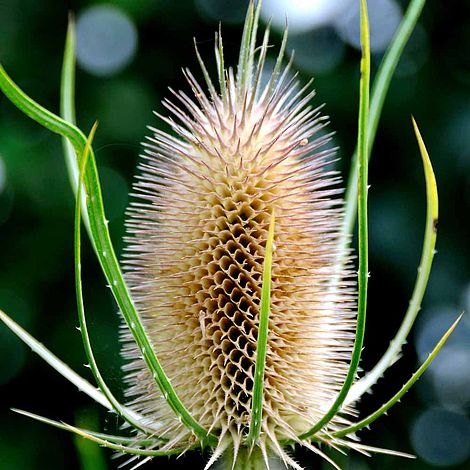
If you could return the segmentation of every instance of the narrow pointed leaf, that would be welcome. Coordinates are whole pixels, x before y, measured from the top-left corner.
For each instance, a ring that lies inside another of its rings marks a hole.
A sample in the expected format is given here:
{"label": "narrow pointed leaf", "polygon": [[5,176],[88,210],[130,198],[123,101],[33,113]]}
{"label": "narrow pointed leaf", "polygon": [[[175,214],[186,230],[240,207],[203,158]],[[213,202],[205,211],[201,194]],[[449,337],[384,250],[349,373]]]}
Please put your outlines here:
{"label": "narrow pointed leaf", "polygon": [[253,27],[254,13],[254,5],[253,0],[250,0],[249,3],[246,16],[245,15],[244,27],[242,35],[237,72],[239,80],[240,80],[243,72],[246,68],[247,63],[248,59],[249,49],[251,42],[251,32]]}
{"label": "narrow pointed leaf", "polygon": [[65,430],[72,432],[84,438],[103,446],[122,453],[142,456],[159,457],[180,454],[197,447],[197,443],[191,446],[166,450],[161,450],[141,448],[133,447],[115,443],[99,437],[95,434],[77,427],[64,423]]}
{"label": "narrow pointed leaf", "polygon": [[267,342],[268,336],[271,287],[272,265],[272,259],[275,219],[274,211],[271,216],[263,268],[262,288],[260,306],[260,314],[258,331],[257,348],[255,367],[254,381],[252,402],[251,417],[249,432],[247,439],[247,445],[252,448],[255,445],[260,433],[262,421],[263,397],[264,389],[264,374],[266,362]]}
{"label": "narrow pointed leaf", "polygon": [[[89,217],[93,245],[108,283],[128,326],[133,335],[145,361],[167,401],[169,405],[186,426],[194,431],[195,435],[205,443],[215,445],[217,441],[216,437],[207,433],[205,429],[192,417],[177,395],[156,356],[125,283],[110,237],[104,210],[100,184],[93,149],[89,149],[90,161],[85,174],[85,185],[87,197],[86,211]],[[2,66],[0,66],[0,88],[15,105],[27,115],[45,127],[69,139],[75,150],[77,157],[77,164],[83,153],[87,140],[83,133],[76,127],[50,112],[29,98],[8,76]]]}
{"label": "narrow pointed leaf", "polygon": [[253,70],[253,63],[255,55],[256,42],[257,38],[257,33],[262,2],[262,0],[258,0],[256,6],[254,13],[253,24],[251,34],[250,33],[251,38],[248,55],[247,74],[246,79],[246,85],[250,84],[252,76]]}
{"label": "narrow pointed leaf", "polygon": [[387,368],[391,366],[396,361],[420,310],[422,300],[424,296],[430,273],[434,256],[437,232],[438,210],[438,194],[436,181],[431,162],[421,135],[414,119],[413,124],[418,142],[423,164],[426,184],[426,193],[427,207],[425,233],[421,258],[414,290],[404,319],[396,335],[385,353],[372,370],[368,373],[352,387],[345,403],[354,402],[359,398],[377,382]]}
{"label": "narrow pointed leaf", "polygon": [[355,379],[360,360],[364,338],[367,300],[368,268],[368,230],[367,217],[368,153],[367,128],[369,120],[369,93],[370,71],[370,39],[366,0],[361,0],[361,43],[362,49],[358,130],[358,141],[359,157],[358,161],[359,189],[358,197],[359,239],[359,271],[358,275],[359,293],[355,340],[349,369],[342,387],[336,399],[324,416],[308,431],[299,436],[302,440],[311,437],[329,423],[340,410]]}
{"label": "narrow pointed leaf", "polygon": [[194,39],[194,46],[196,55],[207,86],[209,90],[211,96],[213,100],[214,100],[217,95],[217,93],[210,77],[209,73],[201,56],[198,49],[196,39]]}
{"label": "narrow pointed leaf", "polygon": [[[405,47],[416,25],[425,4],[427,0],[411,0],[402,20],[385,54],[377,72],[372,89],[368,134],[369,147],[368,150],[368,159],[370,159],[372,147],[374,142],[378,125],[386,96],[397,65]],[[357,165],[358,154],[356,149],[353,155],[351,163],[351,170],[349,175],[345,200],[345,216],[343,221],[342,240],[343,249],[348,247],[355,223],[357,211],[358,170]]]}
{"label": "narrow pointed leaf", "polygon": [[[113,442],[119,444],[144,446],[153,444],[155,442],[150,439],[137,439],[134,437],[126,437],[107,434],[93,431],[82,430],[89,433],[96,437]],[[68,426],[61,422],[47,418],[37,414],[19,409],[13,408],[12,407],[12,411],[19,414],[51,426],[68,431]]]}
{"label": "narrow pointed leaf", "polygon": [[237,73],[237,82],[241,90],[244,90],[249,82],[249,76],[251,72],[249,69],[249,56],[255,17],[254,5],[252,0],[250,0],[247,13],[245,20],[241,43]]}
{"label": "narrow pointed leaf", "polygon": [[[60,118],[37,103],[25,94],[13,81],[8,75],[2,65],[0,65],[0,89],[16,107],[29,117],[44,127],[57,134],[65,136],[68,138],[76,152],[82,153],[86,139],[82,132],[73,125]],[[76,173],[78,176],[78,169]]]}
{"label": "narrow pointed leaf", "polygon": [[225,100],[227,95],[225,73],[224,56],[222,35],[221,28],[219,24],[219,31],[216,37],[216,56],[218,64],[218,68],[219,86],[222,99]]}
{"label": "narrow pointed leaf", "polygon": [[442,348],[462,318],[461,314],[443,336],[428,357],[412,376],[394,396],[376,411],[360,421],[353,425],[331,434],[336,437],[341,437],[355,432],[369,425],[385,413],[402,398],[405,393],[410,389],[421,376],[429,366]]}
{"label": "narrow pointed leaf", "polygon": [[357,451],[361,451],[369,453],[375,453],[389,455],[398,457],[411,459],[415,459],[416,457],[415,455],[403,452],[382,448],[361,444],[356,442],[352,442],[348,441],[343,444]]}
{"label": "narrow pointed leaf", "polygon": [[286,27],[284,31],[281,45],[274,67],[268,86],[268,95],[270,94],[279,76],[281,69],[282,63],[287,45],[288,35],[288,28],[286,23]]}
{"label": "narrow pointed leaf", "polygon": [[69,381],[97,402],[109,410],[113,409],[111,404],[103,394],[87,381],[74,371],[25,330],[10,318],[7,314],[0,310],[0,320],[16,335],[47,363]]}
{"label": "narrow pointed leaf", "polygon": [[115,397],[105,382],[99,370],[92,348],[88,332],[83,299],[81,268],[81,239],[80,228],[82,191],[85,172],[92,141],[97,127],[97,123],[95,123],[91,130],[85,146],[84,152],[81,163],[79,183],[76,198],[75,221],[75,227],[74,231],[75,239],[74,247],[75,253],[74,259],[75,269],[75,282],[79,325],[86,356],[91,370],[100,389],[111,404],[115,412],[123,418],[128,423],[142,432],[151,434],[156,431],[145,426],[142,422],[145,418],[139,416],[121,404]]}
{"label": "narrow pointed leaf", "polygon": [[190,447],[179,448],[164,451],[130,446],[132,445],[124,445],[127,443],[135,445],[154,445],[159,441],[145,440],[140,440],[105,434],[92,431],[70,425],[66,423],[60,422],[46,418],[36,414],[16,409],[12,409],[17,413],[66,431],[72,432],[80,436],[96,443],[102,446],[124,453],[145,456],[166,456],[180,454],[197,446],[197,444]]}
{"label": "narrow pointed leaf", "polygon": [[[76,121],[75,108],[75,46],[76,42],[74,18],[70,16],[67,30],[61,76],[60,103],[60,112],[61,116],[65,121],[75,125]],[[76,163],[76,151],[68,138],[62,136],[63,151],[70,183],[75,195],[77,191],[79,173],[79,169]],[[82,193],[82,218],[90,239],[91,238],[90,225],[85,204],[85,195]]]}

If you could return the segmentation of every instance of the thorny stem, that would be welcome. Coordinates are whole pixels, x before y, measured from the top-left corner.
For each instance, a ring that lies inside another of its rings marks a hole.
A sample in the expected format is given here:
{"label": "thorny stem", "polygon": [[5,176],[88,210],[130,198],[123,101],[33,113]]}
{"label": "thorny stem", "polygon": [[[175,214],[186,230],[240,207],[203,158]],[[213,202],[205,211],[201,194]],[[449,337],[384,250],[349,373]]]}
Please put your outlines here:
{"label": "thorny stem", "polygon": [[236,457],[236,461],[234,464],[233,459],[234,459],[233,450],[229,452],[226,452],[225,460],[223,466],[223,470],[266,470],[266,465],[263,456],[259,447],[256,447],[251,450],[245,447],[241,447]]}

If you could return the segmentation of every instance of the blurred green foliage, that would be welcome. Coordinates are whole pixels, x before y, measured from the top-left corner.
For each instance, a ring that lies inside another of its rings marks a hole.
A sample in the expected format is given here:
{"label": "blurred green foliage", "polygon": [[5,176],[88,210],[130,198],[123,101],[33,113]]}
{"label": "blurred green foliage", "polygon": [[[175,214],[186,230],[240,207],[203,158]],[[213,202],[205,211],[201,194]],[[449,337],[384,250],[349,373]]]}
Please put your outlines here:
{"label": "blurred green foliage", "polygon": [[[409,117],[412,112],[417,118],[435,168],[441,203],[437,254],[424,305],[423,320],[431,306],[449,310],[449,324],[467,304],[470,309],[470,122],[469,3],[463,2],[429,2],[394,79],[381,122],[371,164],[370,221],[371,268],[369,314],[363,369],[368,369],[379,358],[399,324],[410,295],[419,258],[425,211],[424,179]],[[59,139],[27,119],[0,95],[0,307],[79,372],[87,376],[76,318],[73,273],[73,198],[69,188]],[[77,109],[79,125],[87,131],[96,119],[100,122],[95,144],[111,232],[119,253],[122,248],[124,213],[146,124],[163,127],[151,111],[164,112],[159,100],[169,94],[167,87],[188,89],[180,68],[187,66],[198,72],[191,41],[196,36],[203,56],[211,58],[213,34],[218,25],[214,17],[222,18],[227,61],[234,64],[246,2],[208,1],[116,0],[108,2],[127,14],[138,32],[138,46],[132,61],[111,76],[97,76],[79,68],[77,75]],[[11,413],[10,405],[73,423],[76,411],[95,406],[39,359],[0,325],[0,423],[0,470],[80,469],[80,461],[70,435]],[[0,5],[0,59],[14,79],[38,102],[58,112],[59,82],[63,43],[70,10],[78,15],[97,1],[41,2],[37,0],[1,0]],[[316,104],[325,102],[342,160],[338,168],[345,172],[355,143],[358,93],[358,52],[343,45],[335,67],[315,73]],[[122,388],[118,336],[119,318],[89,246],[83,247],[85,300],[97,357],[112,389],[120,396]],[[408,436],[413,422],[423,409],[436,403],[426,381],[362,438],[367,444],[413,452]],[[413,347],[405,348],[405,357],[363,402],[361,410],[371,410],[397,390],[417,364]],[[344,463],[344,469],[411,469],[430,468],[424,461],[399,461],[395,458],[378,456],[370,460],[355,456]],[[196,454],[180,459],[163,459],[152,464],[158,468],[202,468],[203,457]],[[101,428],[114,432],[118,425],[113,417],[99,409]],[[312,73],[308,56],[302,51],[300,79],[306,81]],[[321,464],[302,450],[298,456],[308,469]],[[110,469],[122,461],[110,461]],[[279,42],[279,31],[272,40]]]}

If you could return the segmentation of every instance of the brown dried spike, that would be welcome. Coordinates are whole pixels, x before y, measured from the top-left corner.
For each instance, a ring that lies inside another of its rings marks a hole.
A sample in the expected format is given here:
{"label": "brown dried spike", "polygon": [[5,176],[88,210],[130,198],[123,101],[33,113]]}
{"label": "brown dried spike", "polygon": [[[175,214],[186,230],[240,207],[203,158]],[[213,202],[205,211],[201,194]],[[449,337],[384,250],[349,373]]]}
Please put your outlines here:
{"label": "brown dried spike", "polygon": [[[259,442],[262,452],[276,452],[290,465],[299,468],[278,443],[304,433],[328,410],[346,375],[354,337],[355,295],[347,253],[338,252],[342,200],[337,198],[337,176],[325,169],[332,152],[315,153],[320,143],[312,138],[324,125],[324,120],[303,101],[296,95],[297,83],[284,73],[263,89],[253,89],[251,81],[245,88],[233,82],[233,73],[227,72],[226,97],[206,97],[192,75],[185,72],[196,99],[192,101],[185,93],[175,93],[182,108],[168,101],[164,105],[180,123],[166,117],[179,139],[158,131],[146,142],[144,159],[135,189],[139,202],[134,202],[129,212],[129,237],[125,260],[128,283],[161,364],[186,408],[202,426],[219,436],[217,455],[230,446],[236,455],[249,427],[258,327],[264,253],[271,212],[276,211],[276,225],[272,269],[272,289],[264,389],[262,433]],[[191,433],[175,418],[141,358],[128,330],[124,328],[123,340],[130,405],[145,416],[176,447],[191,441]],[[329,431],[341,428],[348,421],[338,416],[326,427]]]}

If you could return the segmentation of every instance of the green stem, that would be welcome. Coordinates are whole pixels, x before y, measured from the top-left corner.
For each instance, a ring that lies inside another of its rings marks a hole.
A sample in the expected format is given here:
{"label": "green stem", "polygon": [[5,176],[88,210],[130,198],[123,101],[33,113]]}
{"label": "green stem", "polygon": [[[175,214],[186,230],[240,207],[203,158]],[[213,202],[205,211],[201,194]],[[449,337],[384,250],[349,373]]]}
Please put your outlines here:
{"label": "green stem", "polygon": [[[90,147],[89,156],[90,161],[85,172],[84,178],[86,203],[84,207],[90,222],[91,240],[101,266],[114,297],[139,348],[144,359],[167,402],[184,425],[193,431],[203,444],[213,446],[217,445],[217,438],[205,430],[188,411],[177,395],[163,369],[157,357],[125,283],[110,236],[108,225],[105,215],[98,172],[93,149]],[[79,166],[86,144],[87,139],[81,130],[45,109],[25,94],[12,80],[0,64],[0,90],[25,114],[46,128],[68,139],[71,143],[75,151],[76,157],[75,165]]]}
{"label": "green stem", "polygon": [[358,202],[358,218],[359,260],[358,283],[358,309],[356,323],[356,334],[349,368],[342,386],[335,400],[322,418],[309,430],[300,435],[299,439],[307,439],[312,437],[326,426],[337,414],[340,410],[356,377],[357,372],[362,352],[362,348],[364,340],[367,304],[368,270],[368,215],[367,211],[368,171],[368,164],[367,151],[368,147],[367,130],[369,115],[370,53],[370,34],[366,0],[361,0],[361,44],[362,48],[361,69],[358,126]]}
{"label": "green stem", "polygon": [[245,447],[241,447],[237,455],[235,465],[233,461],[234,457],[233,455],[233,451],[228,452],[227,451],[223,468],[225,470],[265,470],[266,466],[260,448],[256,447],[251,450]]}
{"label": "green stem", "polygon": [[[367,157],[370,161],[371,152],[374,142],[384,102],[388,92],[391,81],[397,65],[404,49],[414,29],[425,4],[427,0],[412,0],[409,4],[403,19],[390,45],[385,54],[378,71],[372,88],[368,129],[368,152]],[[356,148],[352,158],[345,199],[345,216],[343,221],[341,245],[344,250],[348,248],[356,220],[357,212],[358,170],[358,149]]]}

